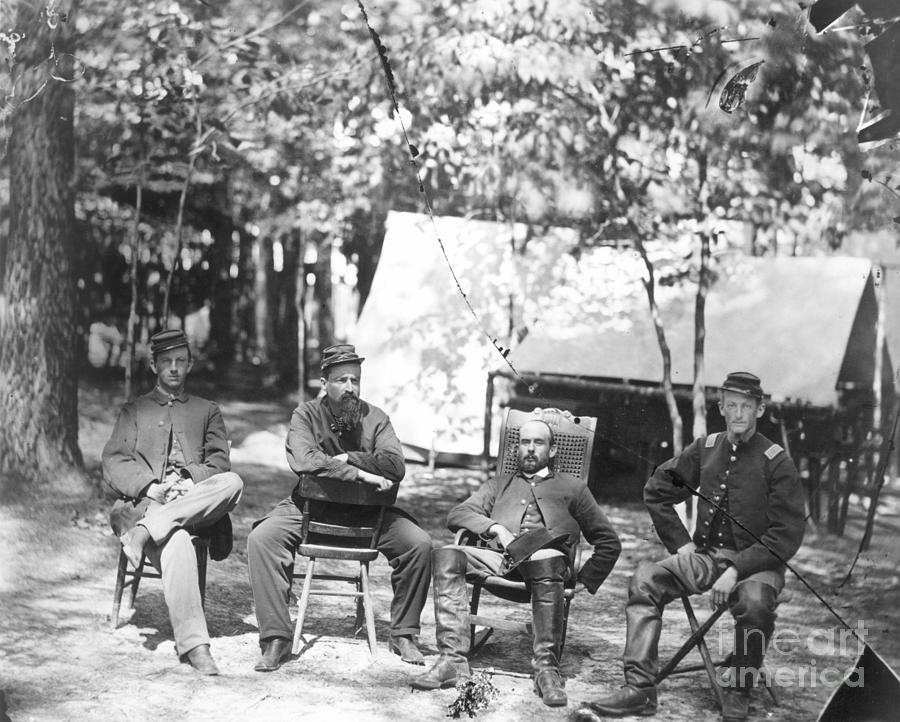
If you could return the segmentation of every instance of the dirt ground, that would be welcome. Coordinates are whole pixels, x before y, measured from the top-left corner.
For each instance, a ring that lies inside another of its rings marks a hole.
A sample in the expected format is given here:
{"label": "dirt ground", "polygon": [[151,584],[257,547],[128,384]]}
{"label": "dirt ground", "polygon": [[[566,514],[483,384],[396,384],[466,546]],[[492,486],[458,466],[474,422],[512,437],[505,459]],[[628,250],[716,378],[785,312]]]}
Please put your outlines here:
{"label": "dirt ground", "polygon": [[[381,559],[373,565],[379,656],[370,660],[364,636],[353,637],[353,603],[339,598],[312,598],[302,653],[272,674],[258,674],[251,669],[259,651],[246,565],[246,536],[252,522],[289,492],[293,480],[284,460],[283,442],[291,404],[225,398],[221,403],[233,444],[233,468],[245,479],[245,496],[233,515],[236,536],[235,551],[227,561],[210,564],[206,607],[214,654],[223,676],[203,679],[177,660],[158,580],[143,582],[133,614],[113,630],[108,626],[118,546],[105,521],[110,499],[101,494],[90,500],[47,498],[27,489],[3,487],[0,502],[0,686],[14,722],[73,720],[442,720],[457,691],[412,692],[407,678],[421,669],[406,665],[386,650],[390,593],[387,564]],[[869,643],[895,668],[900,666],[900,591],[896,537],[900,519],[889,511],[880,516],[871,550],[863,557],[849,585],[838,589],[861,534],[864,510],[852,508],[846,534],[842,539],[810,531],[794,563],[851,627],[863,622]],[[593,698],[621,684],[621,655],[624,639],[624,605],[628,579],[640,559],[662,556],[640,505],[605,505],[625,545],[617,568],[595,597],[579,596],[573,603],[563,664],[571,710],[578,701]],[[857,645],[845,635],[842,645],[837,620],[796,580],[790,582],[792,597],[779,607],[779,642],[766,661],[780,683],[778,707],[761,689],[753,695],[752,717],[778,721],[814,720],[834,685],[852,667]],[[529,676],[530,642],[525,636],[499,631],[473,661],[474,668],[490,670],[499,693],[478,720],[564,720],[568,711],[547,709],[532,692]],[[411,467],[401,489],[399,504],[414,514],[439,544],[450,540],[443,524],[448,508],[477,488],[481,478],[470,471]],[[122,400],[119,386],[85,387],[80,391],[81,445],[89,469],[97,475],[100,453]],[[719,718],[703,672],[673,678],[661,686],[658,720],[702,720]],[[680,607],[668,608],[660,652],[666,658],[688,633]],[[428,602],[420,640],[429,654],[435,654],[433,610]],[[724,619],[713,639],[713,652],[730,650],[730,626]],[[495,608],[509,618],[528,620],[528,608],[502,604]],[[707,614],[705,598],[695,604],[701,617]]]}

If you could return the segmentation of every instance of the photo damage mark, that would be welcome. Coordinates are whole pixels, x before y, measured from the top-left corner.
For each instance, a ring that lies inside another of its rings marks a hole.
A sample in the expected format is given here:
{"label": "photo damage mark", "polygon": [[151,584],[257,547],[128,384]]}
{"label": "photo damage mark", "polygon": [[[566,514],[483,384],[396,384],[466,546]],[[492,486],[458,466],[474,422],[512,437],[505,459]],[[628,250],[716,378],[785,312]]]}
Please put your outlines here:
{"label": "photo damage mark", "polygon": [[735,74],[725,85],[719,99],[719,105],[720,109],[729,114],[741,106],[744,102],[746,92],[752,82],[756,79],[759,68],[765,61],[761,60],[747,66]]}

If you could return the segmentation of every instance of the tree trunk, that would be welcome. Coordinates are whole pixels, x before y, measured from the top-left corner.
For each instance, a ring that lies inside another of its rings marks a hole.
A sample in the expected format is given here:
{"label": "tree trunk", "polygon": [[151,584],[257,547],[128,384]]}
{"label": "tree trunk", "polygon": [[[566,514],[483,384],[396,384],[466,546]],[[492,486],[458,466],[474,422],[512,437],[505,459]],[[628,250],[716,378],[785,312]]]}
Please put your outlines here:
{"label": "tree trunk", "polygon": [[142,158],[140,163],[136,188],[135,215],[131,245],[130,286],[131,294],[126,335],[126,353],[127,359],[125,369],[125,398],[129,400],[133,398],[133,376],[136,368],[135,359],[136,333],[139,318],[137,313],[139,288],[138,277],[138,263],[141,251],[140,223],[142,210],[144,163]]}
{"label": "tree trunk", "polygon": [[333,239],[330,234],[321,238],[318,247],[318,258],[316,266],[316,283],[314,289],[316,301],[318,328],[319,351],[335,342],[334,331],[333,297],[332,286],[332,257]]}
{"label": "tree trunk", "polygon": [[671,379],[671,353],[666,339],[665,332],[655,294],[655,273],[653,265],[648,256],[643,241],[635,234],[635,243],[647,270],[648,276],[644,284],[649,304],[651,317],[654,325],[663,363],[663,376],[662,381],[664,396],[672,425],[673,431],[673,456],[679,455],[683,449],[683,423],[677,405]]}
{"label": "tree trunk", "polygon": [[34,483],[49,482],[60,491],[82,493],[89,488],[78,443],[76,304],[74,233],[75,226],[72,183],[74,163],[73,118],[75,95],[72,87],[49,77],[46,60],[54,53],[71,53],[71,20],[50,24],[38,7],[21,2],[16,23],[25,36],[16,48],[16,64],[11,68],[17,97],[24,102],[11,113],[8,150],[10,166],[10,226],[0,291],[5,296],[0,325],[0,472]]}
{"label": "tree trunk", "polygon": [[[214,243],[209,255],[211,286],[210,335],[208,353],[215,366],[221,370],[229,366],[234,356],[235,322],[235,283],[231,275],[232,264],[235,260],[236,242],[235,237],[237,233],[234,221],[220,214],[214,214],[208,225],[213,235]],[[220,198],[225,207],[231,207],[233,203],[226,185],[222,184],[215,189],[216,203]]]}
{"label": "tree trunk", "polygon": [[708,156],[705,149],[701,149],[697,158],[699,182],[698,191],[698,207],[697,220],[700,227],[700,263],[698,285],[695,301],[694,328],[694,375],[692,389],[692,401],[693,415],[692,438],[696,439],[707,435],[705,377],[705,306],[710,283],[709,272],[712,232],[709,213],[709,187],[707,182]]}
{"label": "tree trunk", "polygon": [[886,302],[885,279],[886,275],[884,266],[878,264],[873,270],[872,275],[875,288],[877,305],[876,338],[874,351],[873,400],[872,430],[877,433],[881,428],[885,417],[883,413],[883,396],[882,392],[883,376],[883,349],[885,340]]}
{"label": "tree trunk", "polygon": [[[297,311],[297,284],[302,282],[302,259],[299,255],[301,249],[299,230],[284,234],[281,239],[283,246],[283,264],[281,272],[276,274],[277,283],[273,284],[277,293],[276,304],[274,346],[275,356],[273,360],[276,367],[279,383],[284,389],[295,385],[298,367],[297,360],[298,343],[297,334],[298,328],[296,315]],[[296,270],[300,263],[300,271]]]}
{"label": "tree trunk", "polygon": [[706,435],[707,431],[705,376],[705,306],[709,285],[710,237],[705,228],[700,235],[701,248],[699,277],[695,303],[694,325],[695,329],[694,348],[694,375],[692,391],[693,417],[692,437],[696,439]]}
{"label": "tree trunk", "polygon": [[298,235],[295,271],[296,277],[294,301],[296,313],[297,349],[298,402],[303,403],[306,399],[307,378],[306,361],[306,324],[305,311],[306,281],[304,261],[304,241],[302,236]]}
{"label": "tree trunk", "polygon": [[261,234],[254,239],[253,248],[254,271],[253,308],[254,331],[252,347],[254,351],[254,359],[264,368],[268,365],[271,345],[269,294],[268,290],[269,272],[272,266],[272,248],[271,239]]}

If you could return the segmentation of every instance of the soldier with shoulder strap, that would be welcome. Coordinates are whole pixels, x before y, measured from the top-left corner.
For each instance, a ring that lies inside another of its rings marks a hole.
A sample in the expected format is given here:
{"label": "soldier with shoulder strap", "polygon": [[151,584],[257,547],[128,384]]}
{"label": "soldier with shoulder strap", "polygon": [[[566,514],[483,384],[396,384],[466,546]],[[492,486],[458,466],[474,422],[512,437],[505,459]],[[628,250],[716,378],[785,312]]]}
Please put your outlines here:
{"label": "soldier with shoulder strap", "polygon": [[[725,420],[726,430],[694,441],[680,455],[659,466],[644,488],[644,500],[659,536],[671,555],[658,563],[642,562],[631,580],[626,610],[627,634],[624,661],[626,685],[616,693],[581,706],[574,719],[597,720],[602,716],[647,715],[656,712],[657,651],[664,605],[681,596],[710,591],[713,607],[727,605],[735,620],[735,645],[732,660],[732,686],[724,690],[723,721],[747,720],[749,709],[749,693],[757,678],[767,644],[773,632],[778,594],[784,584],[784,565],[798,550],[804,532],[803,495],[796,468],[785,451],[756,431],[757,420],[766,412],[759,378],[747,372],[730,373],[720,388],[719,409]],[[692,536],[674,511],[675,505],[688,499],[695,490],[699,492],[696,530]]]}

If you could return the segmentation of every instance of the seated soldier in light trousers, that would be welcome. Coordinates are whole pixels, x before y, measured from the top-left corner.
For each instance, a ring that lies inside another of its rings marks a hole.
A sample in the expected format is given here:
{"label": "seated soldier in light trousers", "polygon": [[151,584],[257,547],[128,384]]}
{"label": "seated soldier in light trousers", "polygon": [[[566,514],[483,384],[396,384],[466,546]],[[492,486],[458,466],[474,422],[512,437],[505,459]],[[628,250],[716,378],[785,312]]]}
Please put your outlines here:
{"label": "seated soldier in light trousers", "polygon": [[210,557],[217,561],[227,557],[232,547],[232,528],[228,514],[240,500],[243,484],[239,476],[230,471],[229,449],[223,418],[216,403],[185,393],[185,384],[193,362],[187,339],[181,330],[166,330],[151,337],[151,367],[157,378],[155,389],[124,405],[102,455],[104,479],[120,496],[111,513],[111,524],[130,563],[137,568],[144,553],[160,572],[178,654],[201,674],[216,676],[219,672],[210,652],[208,632],[199,588],[197,560],[190,532],[206,533],[210,538]]}

